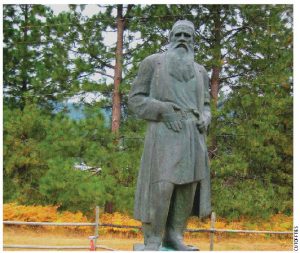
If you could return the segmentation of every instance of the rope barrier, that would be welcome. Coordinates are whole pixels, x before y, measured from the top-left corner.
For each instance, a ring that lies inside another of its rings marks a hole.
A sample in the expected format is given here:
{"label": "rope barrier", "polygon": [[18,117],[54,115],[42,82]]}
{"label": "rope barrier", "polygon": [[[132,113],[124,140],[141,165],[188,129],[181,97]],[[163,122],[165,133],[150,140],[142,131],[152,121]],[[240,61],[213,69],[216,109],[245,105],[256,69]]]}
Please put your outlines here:
{"label": "rope barrier", "polygon": [[[211,228],[209,229],[187,229],[184,231],[189,232],[218,232],[222,233],[226,232],[231,233],[246,233],[265,234],[293,234],[293,232],[291,231],[271,231],[247,230],[243,230],[221,229]],[[10,221],[3,221],[4,226],[5,225],[22,225],[37,226],[41,225],[42,226],[96,226],[96,223],[67,223],[45,222],[32,222]],[[132,229],[142,229],[142,226],[123,225],[104,223],[98,223],[98,226],[101,227],[123,228]]]}

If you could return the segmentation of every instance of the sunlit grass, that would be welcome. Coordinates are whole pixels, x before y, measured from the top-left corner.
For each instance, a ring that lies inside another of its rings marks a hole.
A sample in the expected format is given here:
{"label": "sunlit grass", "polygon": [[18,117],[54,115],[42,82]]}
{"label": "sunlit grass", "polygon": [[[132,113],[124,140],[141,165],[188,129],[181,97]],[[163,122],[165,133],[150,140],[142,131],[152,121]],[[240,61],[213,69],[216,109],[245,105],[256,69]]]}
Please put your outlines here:
{"label": "sunlit grass", "polygon": [[[25,244],[30,245],[70,245],[74,246],[79,245],[84,245],[89,246],[89,241],[88,236],[93,234],[82,232],[67,231],[63,232],[62,230],[58,232],[19,228],[15,227],[10,227],[4,226],[4,244],[17,244],[21,245]],[[248,235],[248,237],[238,237],[237,235],[233,238],[220,234],[215,236],[214,245],[214,250],[250,251],[254,250],[267,251],[288,251],[292,250],[292,238],[288,239],[288,238],[281,239],[274,236],[267,238],[258,238],[254,236]],[[118,234],[107,234],[99,237],[97,244],[103,245],[118,250],[131,251],[134,243],[141,243],[144,241],[140,235],[136,238],[127,238]],[[188,244],[194,245],[205,251],[209,251],[209,237],[207,233],[200,238],[192,238],[188,235],[184,241]]]}

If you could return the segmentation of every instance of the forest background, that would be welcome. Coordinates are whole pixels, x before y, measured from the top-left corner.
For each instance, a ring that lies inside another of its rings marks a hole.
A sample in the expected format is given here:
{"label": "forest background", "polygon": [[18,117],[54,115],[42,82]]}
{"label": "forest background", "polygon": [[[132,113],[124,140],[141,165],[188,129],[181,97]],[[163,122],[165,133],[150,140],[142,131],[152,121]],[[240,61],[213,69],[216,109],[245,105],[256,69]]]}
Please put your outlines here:
{"label": "forest background", "polygon": [[[195,47],[195,60],[206,68],[211,78],[211,89],[213,120],[208,138],[211,173],[213,210],[220,216],[227,219],[246,217],[259,217],[266,218],[276,214],[293,215],[293,5],[101,5],[97,14],[90,16],[83,15],[84,5],[70,5],[69,10],[57,14],[47,5],[3,5],[3,116],[3,195],[4,203],[14,202],[25,205],[48,205],[59,206],[59,210],[80,211],[88,215],[99,204],[107,213],[116,211],[132,214],[135,188],[146,126],[145,122],[139,120],[127,110],[127,96],[141,60],[151,54],[166,51],[168,42],[168,32],[177,19],[187,19],[193,22],[196,28]],[[78,108],[83,116],[76,119],[69,116],[70,102],[74,107]],[[91,172],[76,169],[76,165],[82,162],[95,169]],[[110,33],[117,34],[115,43],[108,45],[104,38]]]}

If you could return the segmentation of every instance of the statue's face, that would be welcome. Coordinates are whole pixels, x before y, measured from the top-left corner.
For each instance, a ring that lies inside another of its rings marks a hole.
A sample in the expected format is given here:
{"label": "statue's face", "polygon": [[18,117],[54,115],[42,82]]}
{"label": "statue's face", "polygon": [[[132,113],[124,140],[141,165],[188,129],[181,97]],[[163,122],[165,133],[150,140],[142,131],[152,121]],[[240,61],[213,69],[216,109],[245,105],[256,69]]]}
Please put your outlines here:
{"label": "statue's face", "polygon": [[186,49],[187,52],[189,47],[190,48],[193,47],[193,42],[194,44],[193,38],[193,34],[189,28],[181,26],[182,27],[175,28],[174,31],[173,31],[170,39],[172,44],[173,44],[173,48],[182,48]]}

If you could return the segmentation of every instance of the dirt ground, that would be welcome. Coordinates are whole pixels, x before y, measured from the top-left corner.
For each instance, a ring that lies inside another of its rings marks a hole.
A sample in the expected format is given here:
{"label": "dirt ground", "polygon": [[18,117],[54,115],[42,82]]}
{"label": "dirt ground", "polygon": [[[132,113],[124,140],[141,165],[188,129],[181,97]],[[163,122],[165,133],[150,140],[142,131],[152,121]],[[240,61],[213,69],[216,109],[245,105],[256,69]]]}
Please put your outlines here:
{"label": "dirt ground", "polygon": [[[70,245],[74,246],[83,245],[88,247],[90,242],[89,243],[88,235],[69,233],[27,230],[19,228],[8,227],[4,227],[3,240],[3,245],[51,245],[55,246],[59,245],[61,246]],[[214,250],[217,251],[292,251],[293,247],[292,238],[280,238],[272,236],[268,238],[264,237],[259,237],[243,236],[239,237],[235,236],[234,237],[220,236],[216,235],[214,241]],[[96,245],[101,245],[121,251],[132,251],[133,244],[138,243],[142,243],[142,238],[132,238],[130,239],[108,235],[102,236],[100,235]],[[185,238],[185,243],[199,247],[201,251],[209,251],[209,236],[203,236],[203,238]],[[33,251],[33,249],[19,249],[3,248],[7,251],[20,250]]]}

